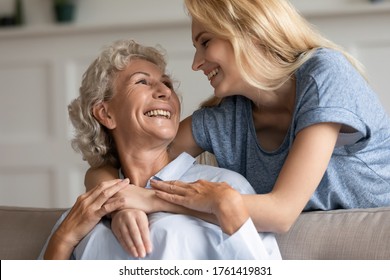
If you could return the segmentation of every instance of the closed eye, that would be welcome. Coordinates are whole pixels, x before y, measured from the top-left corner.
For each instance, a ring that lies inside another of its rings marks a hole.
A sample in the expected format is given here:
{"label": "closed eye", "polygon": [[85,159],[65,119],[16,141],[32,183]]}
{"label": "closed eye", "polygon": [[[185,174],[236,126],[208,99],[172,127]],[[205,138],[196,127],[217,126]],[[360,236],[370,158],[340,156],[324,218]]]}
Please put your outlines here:
{"label": "closed eye", "polygon": [[145,79],[141,79],[137,81],[136,80],[135,84],[141,84],[148,85],[148,81]]}
{"label": "closed eye", "polygon": [[210,39],[209,39],[202,41],[201,45],[204,47],[207,47],[208,43],[209,43]]}

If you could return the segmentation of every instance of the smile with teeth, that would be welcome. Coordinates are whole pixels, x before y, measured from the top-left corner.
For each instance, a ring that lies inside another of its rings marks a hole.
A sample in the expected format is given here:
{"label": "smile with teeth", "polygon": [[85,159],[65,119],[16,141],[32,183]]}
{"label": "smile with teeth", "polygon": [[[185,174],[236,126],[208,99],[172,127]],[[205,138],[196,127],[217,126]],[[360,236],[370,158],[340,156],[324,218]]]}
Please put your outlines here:
{"label": "smile with teeth", "polygon": [[171,117],[171,113],[168,111],[160,109],[154,109],[156,110],[152,110],[145,113],[146,116],[151,117],[163,117],[167,119],[170,119]]}
{"label": "smile with teeth", "polygon": [[217,68],[212,71],[207,75],[209,81],[210,80],[214,77],[214,76],[218,74],[219,70],[219,68]]}

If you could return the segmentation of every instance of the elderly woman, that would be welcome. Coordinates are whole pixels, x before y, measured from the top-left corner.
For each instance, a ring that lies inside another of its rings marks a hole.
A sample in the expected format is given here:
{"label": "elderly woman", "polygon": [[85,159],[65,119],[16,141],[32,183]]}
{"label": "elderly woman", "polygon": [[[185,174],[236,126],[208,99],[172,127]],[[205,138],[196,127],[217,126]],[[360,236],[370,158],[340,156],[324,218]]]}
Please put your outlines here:
{"label": "elderly woman", "polygon": [[[123,179],[105,182],[81,195],[72,208],[57,223],[49,240],[42,253],[42,257],[48,259],[128,259],[140,257],[151,259],[279,259],[280,255],[274,236],[270,234],[258,234],[239,193],[255,193],[250,185],[241,175],[224,169],[196,164],[194,158],[184,153],[175,159],[170,158],[168,149],[178,130],[180,118],[180,104],[171,79],[165,72],[166,63],[161,52],[154,48],[142,46],[131,40],[122,40],[114,43],[103,51],[84,74],[79,97],[69,105],[69,113],[76,132],[72,145],[93,168],[108,164],[118,166]],[[198,211],[171,204],[159,198],[150,187],[150,180],[179,180],[189,182],[203,179],[215,182],[227,182],[235,188],[226,187],[224,183],[219,187],[213,187],[215,192],[219,192],[219,199],[207,205],[200,205]]]}

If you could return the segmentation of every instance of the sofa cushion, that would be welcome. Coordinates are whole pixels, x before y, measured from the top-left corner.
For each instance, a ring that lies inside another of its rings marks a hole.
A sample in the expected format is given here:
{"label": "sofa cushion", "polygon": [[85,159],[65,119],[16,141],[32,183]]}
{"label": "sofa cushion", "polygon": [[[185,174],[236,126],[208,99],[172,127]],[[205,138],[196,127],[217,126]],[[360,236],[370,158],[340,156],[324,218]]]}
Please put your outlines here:
{"label": "sofa cushion", "polygon": [[66,209],[52,209],[32,208],[12,207],[0,206],[0,259],[5,260],[24,260],[37,259],[38,256],[55,223],[59,217]]}
{"label": "sofa cushion", "polygon": [[287,234],[278,234],[277,238],[283,258],[300,260],[305,259],[351,259],[349,260],[358,259],[390,259],[390,207],[380,207],[382,208],[363,209],[320,211],[309,212],[301,214],[296,222]]}

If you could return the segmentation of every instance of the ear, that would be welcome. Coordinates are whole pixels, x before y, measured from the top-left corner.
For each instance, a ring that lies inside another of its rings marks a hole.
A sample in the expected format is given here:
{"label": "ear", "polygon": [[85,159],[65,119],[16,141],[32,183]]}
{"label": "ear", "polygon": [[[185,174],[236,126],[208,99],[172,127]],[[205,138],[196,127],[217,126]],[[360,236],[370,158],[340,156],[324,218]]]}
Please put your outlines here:
{"label": "ear", "polygon": [[104,126],[109,129],[114,129],[116,126],[116,124],[114,120],[110,115],[108,112],[108,106],[106,102],[101,102],[93,106],[92,111],[93,114],[97,121]]}

